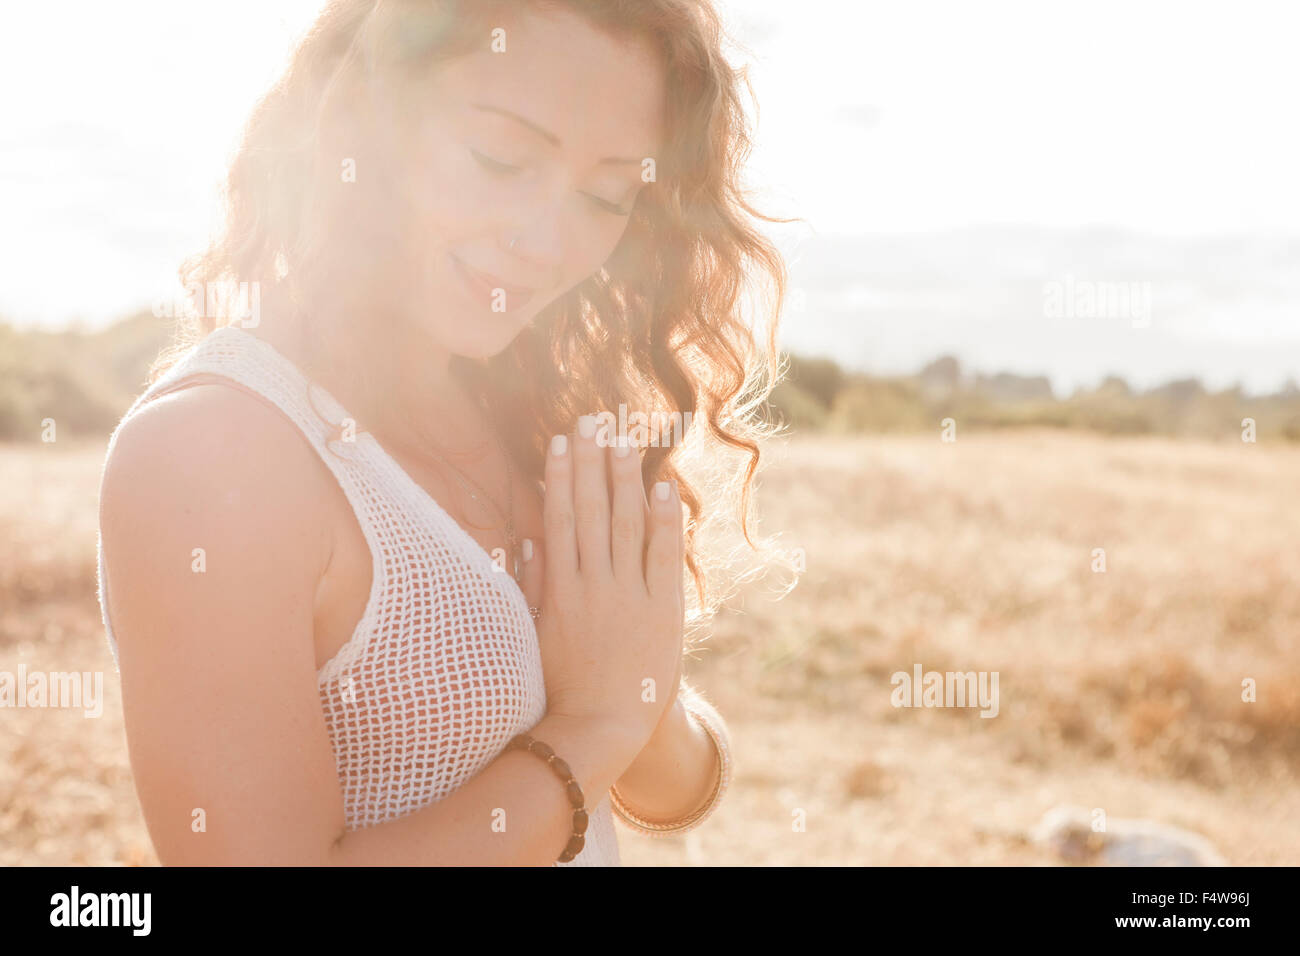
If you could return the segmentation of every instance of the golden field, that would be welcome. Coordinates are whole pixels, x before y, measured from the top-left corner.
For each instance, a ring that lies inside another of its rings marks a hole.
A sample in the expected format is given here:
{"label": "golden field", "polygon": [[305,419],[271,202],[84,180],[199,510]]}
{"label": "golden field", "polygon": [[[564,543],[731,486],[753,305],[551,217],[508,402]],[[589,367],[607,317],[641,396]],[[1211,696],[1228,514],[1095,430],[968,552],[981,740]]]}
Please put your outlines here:
{"label": "golden field", "polygon": [[[798,437],[775,445],[758,494],[764,529],[803,551],[808,571],[781,602],[753,589],[718,619],[689,676],[715,701],[731,727],[736,763],[733,789],[713,819],[687,836],[649,839],[620,830],[623,861],[631,865],[1060,864],[1026,835],[1046,810],[1063,802],[1172,824],[1207,836],[1230,864],[1300,864],[1300,446],[1111,436],[1048,429],[961,435],[953,444],[931,436]],[[0,710],[0,864],[156,864],[134,792],[122,725],[119,687],[95,599],[96,500],[104,443],[62,442],[0,446],[0,670],[103,671],[105,699],[102,718],[51,709]],[[986,720],[974,709],[894,708],[890,675],[917,665],[929,670],[999,672],[999,714]],[[1255,680],[1257,700],[1242,702],[1244,679]],[[1105,549],[1106,572],[1091,570],[1097,548]]]}

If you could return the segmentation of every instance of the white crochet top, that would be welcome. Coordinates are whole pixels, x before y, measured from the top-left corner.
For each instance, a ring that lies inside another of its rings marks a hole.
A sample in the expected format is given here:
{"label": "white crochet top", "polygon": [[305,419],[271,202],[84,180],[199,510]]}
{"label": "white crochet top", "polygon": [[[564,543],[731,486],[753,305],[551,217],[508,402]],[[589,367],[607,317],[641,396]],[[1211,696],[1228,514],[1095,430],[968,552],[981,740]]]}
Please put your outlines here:
{"label": "white crochet top", "polygon": [[[194,346],[132,404],[123,422],[150,400],[196,374],[217,374],[256,392],[278,407],[305,435],[337,479],[356,515],[373,557],[372,584],[367,606],[348,643],[318,671],[318,688],[344,797],[348,831],[402,817],[444,798],[489,765],[516,734],[533,729],[548,709],[538,640],[526,599],[512,576],[497,569],[488,553],[364,431],[345,443],[334,436],[348,414],[321,386],[309,382],[293,363],[265,341],[234,325],[217,329]],[[608,792],[591,811],[584,849],[568,866],[619,865],[619,851]],[[99,551],[99,593],[103,621],[116,663],[118,650],[110,624],[101,540]],[[120,422],[107,447],[111,455]]]}

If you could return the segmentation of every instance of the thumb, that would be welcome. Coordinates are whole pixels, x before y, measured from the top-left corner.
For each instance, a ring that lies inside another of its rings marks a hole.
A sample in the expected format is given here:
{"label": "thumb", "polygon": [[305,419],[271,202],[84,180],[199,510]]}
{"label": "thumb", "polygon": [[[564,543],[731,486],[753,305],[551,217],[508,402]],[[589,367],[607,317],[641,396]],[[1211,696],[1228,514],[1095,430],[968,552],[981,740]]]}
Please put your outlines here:
{"label": "thumb", "polygon": [[544,592],[544,548],[541,541],[525,538],[521,543],[523,562],[522,580],[520,586],[530,607],[542,608]]}

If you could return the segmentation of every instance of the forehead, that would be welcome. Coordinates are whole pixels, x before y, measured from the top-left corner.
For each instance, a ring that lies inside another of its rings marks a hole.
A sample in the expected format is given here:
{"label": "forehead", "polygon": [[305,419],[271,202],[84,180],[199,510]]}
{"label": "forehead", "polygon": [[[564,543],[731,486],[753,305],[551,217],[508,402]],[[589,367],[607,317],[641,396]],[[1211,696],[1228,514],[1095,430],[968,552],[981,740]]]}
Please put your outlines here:
{"label": "forehead", "polygon": [[482,49],[450,60],[439,69],[434,82],[439,98],[450,108],[462,108],[470,102],[488,104],[520,114],[560,137],[565,151],[597,158],[609,155],[652,157],[662,141],[665,82],[662,66],[645,39],[623,39],[604,33],[577,15],[563,11],[520,11],[501,17],[499,25],[504,31],[504,52],[493,52],[490,35],[483,38]]}

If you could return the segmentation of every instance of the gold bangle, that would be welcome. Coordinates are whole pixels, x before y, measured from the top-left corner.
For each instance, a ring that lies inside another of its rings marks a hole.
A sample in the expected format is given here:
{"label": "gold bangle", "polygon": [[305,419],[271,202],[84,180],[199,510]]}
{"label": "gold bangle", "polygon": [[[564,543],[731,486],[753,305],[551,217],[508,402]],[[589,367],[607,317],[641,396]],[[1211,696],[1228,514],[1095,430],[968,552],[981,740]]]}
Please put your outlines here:
{"label": "gold bangle", "polygon": [[650,836],[664,836],[684,833],[700,825],[718,806],[729,785],[732,774],[732,762],[723,722],[715,709],[701,698],[683,694],[682,699],[683,708],[706,732],[712,742],[718,758],[719,772],[709,797],[699,809],[676,821],[664,822],[651,821],[639,815],[626,804],[618,793],[616,787],[611,787],[609,792],[613,809],[628,825]]}

